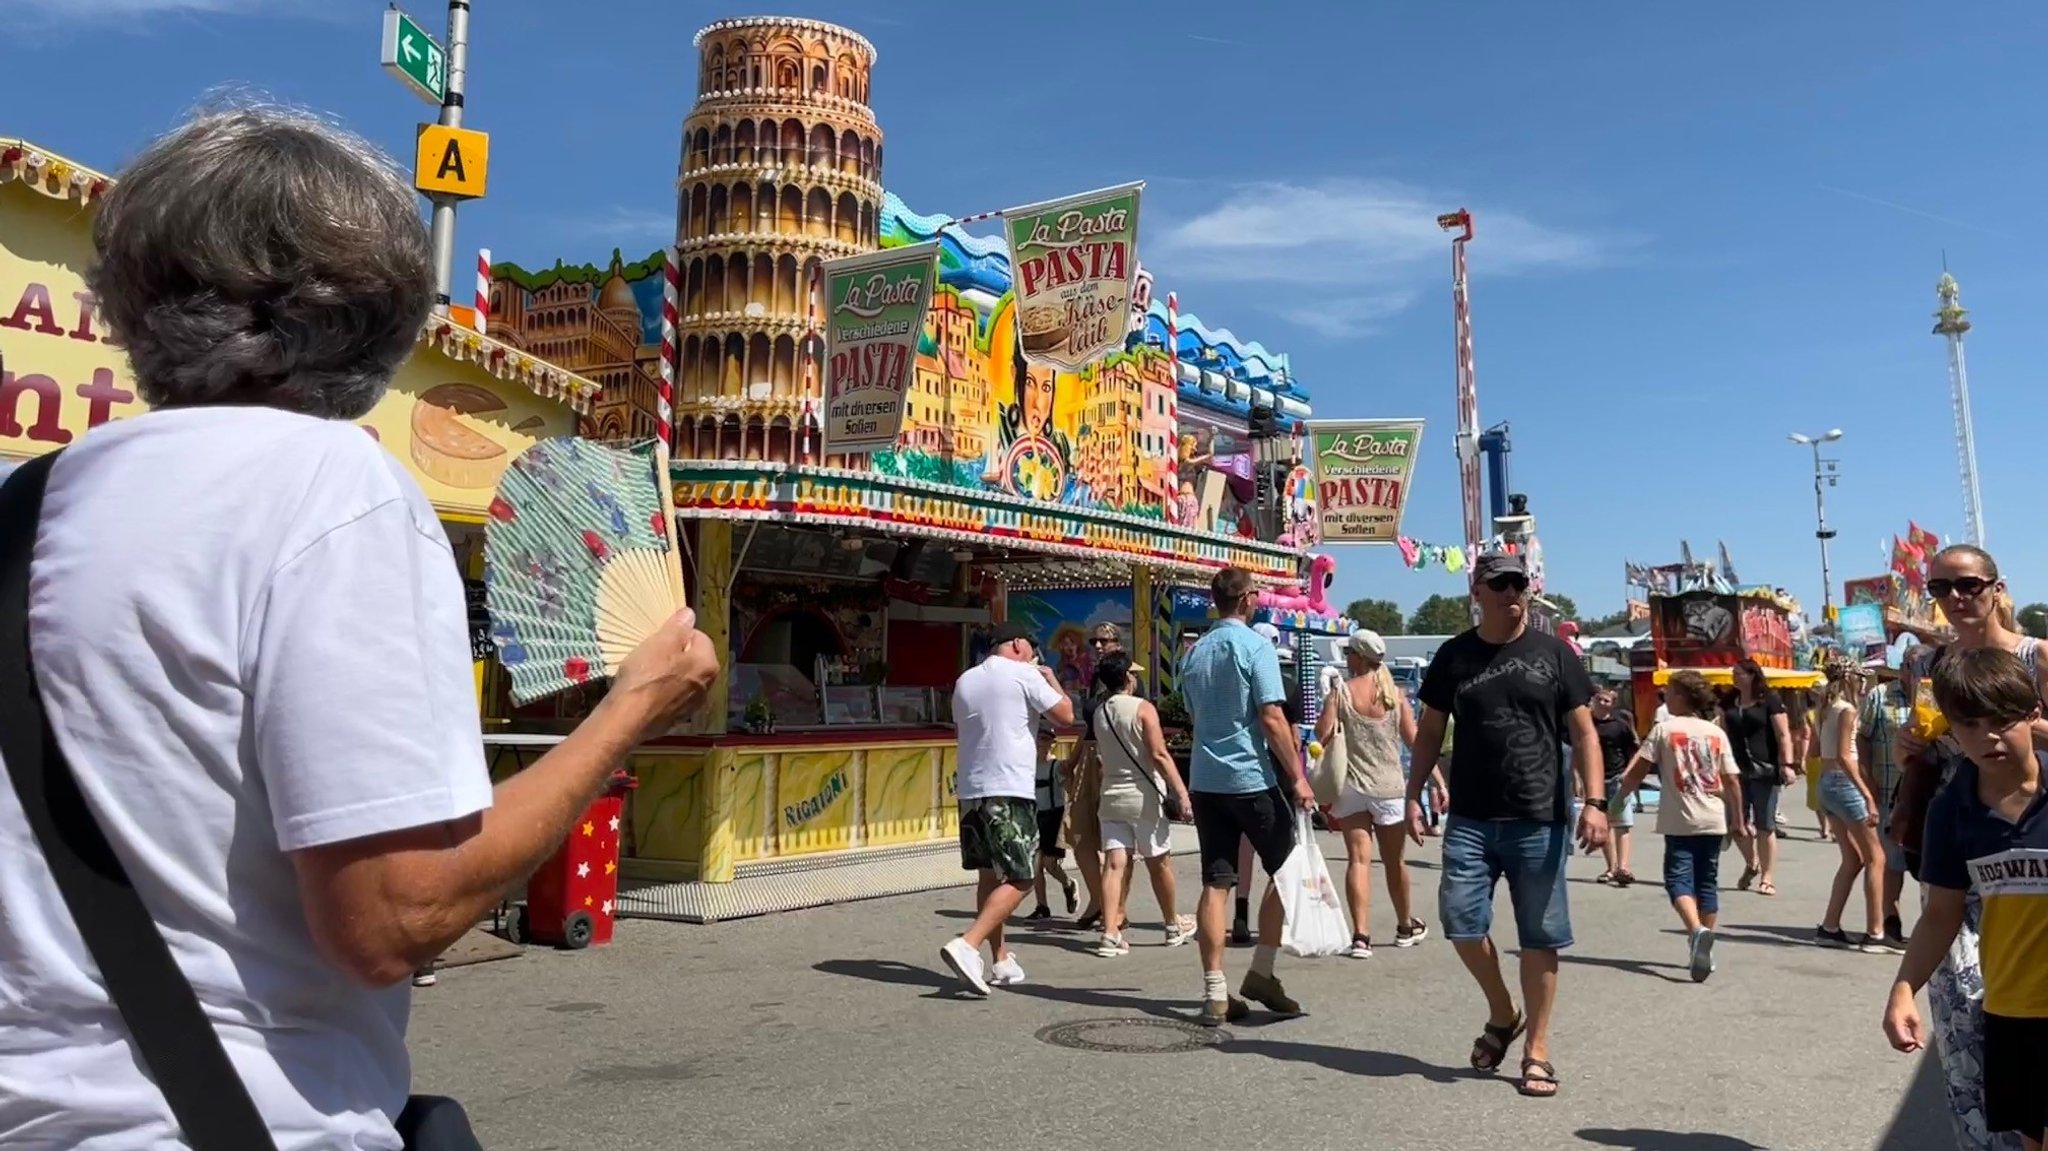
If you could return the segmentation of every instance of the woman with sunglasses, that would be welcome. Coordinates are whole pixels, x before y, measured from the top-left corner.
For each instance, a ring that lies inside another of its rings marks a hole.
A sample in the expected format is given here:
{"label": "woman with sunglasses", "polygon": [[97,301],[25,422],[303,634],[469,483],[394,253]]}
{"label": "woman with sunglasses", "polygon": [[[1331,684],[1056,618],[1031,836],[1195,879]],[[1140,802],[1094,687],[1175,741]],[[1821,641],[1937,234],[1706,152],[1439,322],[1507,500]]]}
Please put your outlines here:
{"label": "woman with sunglasses", "polygon": [[[1966,1151],[2016,1151],[2021,1146],[2015,1135],[1988,1133],[1983,1107],[1983,979],[1977,949],[1982,906],[1973,898],[1966,902],[1964,921],[1945,961],[1927,985],[1930,1013],[1959,1147]],[[1996,562],[1988,552],[1970,545],[1955,545],[1938,552],[1929,564],[1927,590],[1951,626],[1954,637],[1944,644],[1913,649],[1904,662],[1901,680],[1906,701],[1918,699],[1920,684],[1948,651],[1993,647],[2014,653],[2035,677],[2037,689],[2048,700],[2040,643],[2021,633]],[[1963,753],[1946,734],[1930,741],[1910,726],[1896,733],[1893,751],[1902,773],[1890,831],[1906,857],[1908,872],[1918,878],[1919,851],[1928,805]],[[2048,720],[2033,722],[2035,749],[2048,748]]]}

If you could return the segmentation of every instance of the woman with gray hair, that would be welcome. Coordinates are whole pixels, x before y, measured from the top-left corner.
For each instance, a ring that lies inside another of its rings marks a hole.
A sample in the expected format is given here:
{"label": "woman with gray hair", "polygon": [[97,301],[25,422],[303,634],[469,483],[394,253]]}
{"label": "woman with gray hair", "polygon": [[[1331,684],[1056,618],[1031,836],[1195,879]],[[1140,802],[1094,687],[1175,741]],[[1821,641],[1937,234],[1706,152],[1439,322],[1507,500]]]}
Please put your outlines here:
{"label": "woman with gray hair", "polygon": [[[550,754],[493,790],[482,754],[461,584],[445,533],[417,484],[358,426],[413,346],[432,305],[429,245],[409,181],[367,143],[301,113],[246,107],[199,116],[143,151],[107,197],[94,227],[98,262],[88,279],[153,411],[98,428],[58,455],[21,467],[0,493],[0,597],[5,683],[29,683],[49,722],[45,741],[5,723],[6,754],[68,767],[88,810],[72,819],[98,825],[198,1003],[193,1026],[219,1039],[165,1060],[130,996],[110,991],[101,946],[85,944],[24,789],[0,795],[0,1145],[28,1148],[221,1147],[218,1112],[252,1113],[277,1148],[401,1148],[409,1086],[407,978],[458,938],[551,853],[632,746],[700,700],[717,672],[717,655],[682,612],[626,662],[601,705]],[[182,1056],[221,1067],[221,1081],[196,1083]]]}

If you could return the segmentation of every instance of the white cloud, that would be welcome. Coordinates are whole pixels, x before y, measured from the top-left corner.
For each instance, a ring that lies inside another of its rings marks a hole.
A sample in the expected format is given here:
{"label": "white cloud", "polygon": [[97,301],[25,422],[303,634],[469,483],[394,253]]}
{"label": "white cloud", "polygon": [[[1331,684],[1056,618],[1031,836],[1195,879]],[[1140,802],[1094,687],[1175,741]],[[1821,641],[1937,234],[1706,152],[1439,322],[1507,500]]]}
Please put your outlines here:
{"label": "white cloud", "polygon": [[[1268,299],[1268,310],[1310,331],[1335,339],[1366,334],[1411,305],[1428,284],[1443,279],[1448,239],[1435,218],[1459,199],[1397,182],[1371,180],[1306,184],[1267,182],[1241,186],[1215,207],[1168,227],[1158,243],[1159,263],[1174,276],[1206,281],[1251,281],[1305,289],[1296,300]],[[1542,224],[1516,211],[1481,204],[1475,211],[1478,227],[1473,254],[1489,275],[1571,271],[1599,266],[1633,241],[1592,236]]]}

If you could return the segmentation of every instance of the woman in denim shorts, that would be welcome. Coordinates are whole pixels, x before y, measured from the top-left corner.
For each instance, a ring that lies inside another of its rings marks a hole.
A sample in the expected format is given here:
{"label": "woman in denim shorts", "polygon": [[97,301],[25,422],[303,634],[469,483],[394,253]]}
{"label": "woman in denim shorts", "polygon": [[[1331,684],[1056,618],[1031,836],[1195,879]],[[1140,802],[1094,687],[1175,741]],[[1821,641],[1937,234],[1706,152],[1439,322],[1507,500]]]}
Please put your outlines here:
{"label": "woman in denim shorts", "polygon": [[[1826,684],[1817,724],[1822,772],[1818,789],[1823,816],[1830,822],[1841,858],[1823,919],[1815,935],[1821,945],[1883,953],[1882,888],[1883,851],[1876,827],[1879,810],[1866,773],[1856,758],[1856,722],[1864,685],[1862,671],[1850,663],[1836,661],[1825,667]],[[1841,929],[1841,917],[1860,876],[1866,904],[1866,933],[1854,940]]]}

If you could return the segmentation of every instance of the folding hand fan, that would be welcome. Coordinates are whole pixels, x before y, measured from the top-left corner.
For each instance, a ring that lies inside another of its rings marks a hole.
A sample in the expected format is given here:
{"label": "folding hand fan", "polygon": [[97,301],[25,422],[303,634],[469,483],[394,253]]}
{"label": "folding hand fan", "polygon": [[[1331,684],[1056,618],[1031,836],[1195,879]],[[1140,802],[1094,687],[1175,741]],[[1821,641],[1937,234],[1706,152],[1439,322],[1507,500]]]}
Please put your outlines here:
{"label": "folding hand fan", "polygon": [[538,441],[515,459],[503,474],[490,507],[485,540],[485,596],[500,661],[511,675],[511,697],[520,705],[592,680],[614,676],[623,658],[684,606],[665,453],[660,444],[606,445],[568,436]]}

